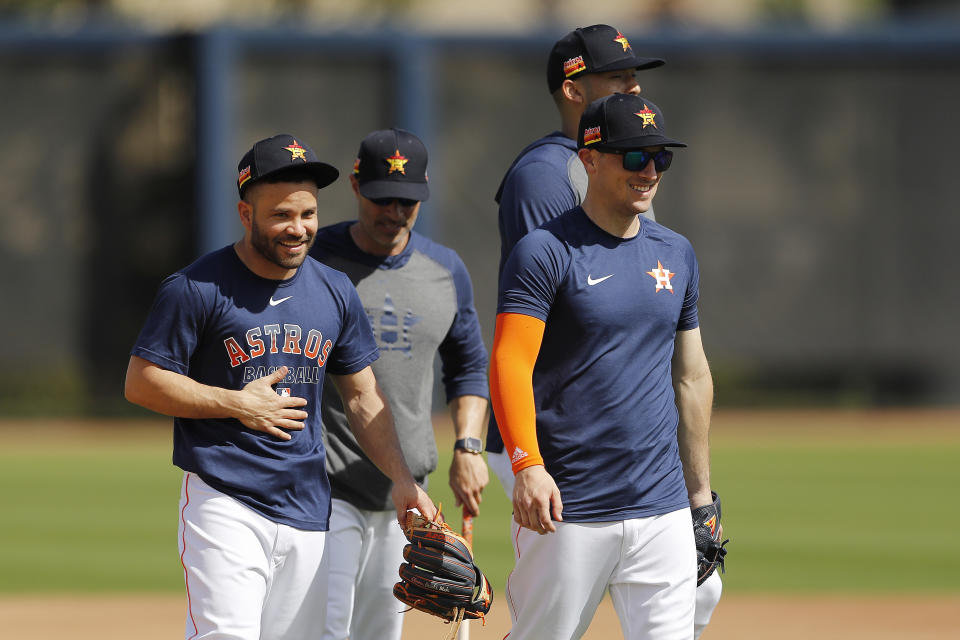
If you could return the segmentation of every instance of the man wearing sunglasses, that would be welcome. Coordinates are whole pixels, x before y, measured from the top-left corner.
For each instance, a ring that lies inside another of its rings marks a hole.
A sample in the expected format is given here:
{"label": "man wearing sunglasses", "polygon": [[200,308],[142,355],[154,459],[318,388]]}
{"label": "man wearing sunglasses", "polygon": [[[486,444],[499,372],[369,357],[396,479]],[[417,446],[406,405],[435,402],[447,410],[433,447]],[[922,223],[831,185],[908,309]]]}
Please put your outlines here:
{"label": "man wearing sunglasses", "polygon": [[491,364],[491,400],[515,476],[513,493],[515,565],[508,584],[513,640],[580,637],[586,630],[605,591],[609,591],[627,639],[688,640],[693,639],[697,562],[690,508],[712,503],[707,442],[713,385],[700,337],[697,307],[699,288],[698,264],[691,244],[682,236],[641,215],[650,208],[675,147],[687,146],[667,136],[661,110],[652,102],[637,95],[616,94],[590,103],[580,121],[577,152],[589,176],[585,202],[521,238],[504,266]]}
{"label": "man wearing sunglasses", "polygon": [[[459,255],[412,230],[422,203],[429,197],[426,148],[414,134],[398,129],[373,131],[362,141],[350,180],[358,205],[358,218],[320,229],[310,255],[347,275],[357,288],[381,355],[372,367],[393,411],[399,441],[410,470],[421,486],[436,467],[438,457],[431,418],[434,358],[439,353],[447,400],[457,441],[449,481],[459,505],[475,516],[489,475],[481,453],[481,436],[488,405],[487,356],[473,302],[472,283]],[[327,464],[333,500],[326,552],[321,569],[327,604],[327,616],[318,639],[330,640],[374,638],[400,640],[403,606],[392,593],[406,540],[390,509],[391,481],[360,451],[338,398],[331,393],[322,415],[327,441]]]}

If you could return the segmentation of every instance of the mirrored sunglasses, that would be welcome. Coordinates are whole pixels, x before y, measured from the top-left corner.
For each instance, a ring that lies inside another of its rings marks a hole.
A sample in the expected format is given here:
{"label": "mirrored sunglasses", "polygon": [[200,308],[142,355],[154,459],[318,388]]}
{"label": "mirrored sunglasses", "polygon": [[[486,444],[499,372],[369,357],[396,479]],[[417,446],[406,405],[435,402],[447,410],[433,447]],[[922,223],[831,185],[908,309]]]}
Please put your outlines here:
{"label": "mirrored sunglasses", "polygon": [[617,154],[623,156],[623,169],[634,172],[643,170],[652,159],[657,173],[666,171],[671,165],[673,157],[673,151],[666,149],[654,152],[639,150],[630,151],[614,150],[603,150],[604,152]]}

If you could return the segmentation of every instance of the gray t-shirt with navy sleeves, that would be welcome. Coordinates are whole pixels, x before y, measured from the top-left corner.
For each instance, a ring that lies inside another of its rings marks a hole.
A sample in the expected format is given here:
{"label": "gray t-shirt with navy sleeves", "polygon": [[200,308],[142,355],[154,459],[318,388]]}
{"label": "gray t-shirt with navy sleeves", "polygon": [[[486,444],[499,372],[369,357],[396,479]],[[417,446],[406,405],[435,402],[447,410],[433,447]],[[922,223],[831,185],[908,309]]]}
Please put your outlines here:
{"label": "gray t-shirt with navy sleeves", "polygon": [[[466,268],[455,252],[413,231],[403,252],[395,256],[373,256],[360,250],[349,235],[352,220],[320,229],[311,255],[319,261],[346,274],[356,286],[380,351],[380,358],[373,365],[374,373],[390,404],[403,453],[414,477],[423,484],[427,475],[437,467],[438,458],[431,417],[435,357],[439,353],[446,400],[466,395],[488,397],[487,356],[474,306],[472,286]],[[364,510],[392,510],[390,480],[363,454],[350,429],[333,384],[324,389],[323,415],[327,460],[333,497],[343,499]]]}

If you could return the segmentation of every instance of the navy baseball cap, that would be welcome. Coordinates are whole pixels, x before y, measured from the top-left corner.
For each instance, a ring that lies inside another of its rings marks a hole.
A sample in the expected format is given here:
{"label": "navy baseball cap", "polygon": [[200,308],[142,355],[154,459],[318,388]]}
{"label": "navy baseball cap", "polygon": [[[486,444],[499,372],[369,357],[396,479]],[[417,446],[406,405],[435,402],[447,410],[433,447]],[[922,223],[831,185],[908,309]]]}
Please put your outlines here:
{"label": "navy baseball cap", "polygon": [[402,129],[392,128],[371,132],[362,141],[354,165],[353,172],[357,179],[361,195],[369,199],[395,198],[425,201],[429,198],[427,170],[427,151],[422,141],[415,135]]}
{"label": "navy baseball cap", "polygon": [[559,89],[565,79],[578,77],[583,74],[604,72],[628,69],[651,69],[665,64],[664,59],[640,57],[635,54],[628,40],[619,30],[603,23],[592,26],[577,28],[556,42],[549,55],[547,67],[547,78],[550,94]]}
{"label": "navy baseball cap", "polygon": [[646,147],[659,146],[686,147],[686,144],[666,136],[664,119],[660,108],[646,97],[630,94],[621,94],[617,93],[596,100],[589,104],[580,119],[577,142],[578,148],[589,148],[619,150],[632,150]]}
{"label": "navy baseball cap", "polygon": [[306,145],[299,142],[294,136],[287,134],[279,134],[255,143],[251,149],[245,153],[238,165],[238,191],[242,199],[246,187],[267,176],[289,169],[303,169],[311,174],[320,189],[334,182],[339,177],[339,171],[330,164],[320,162],[314,152]]}

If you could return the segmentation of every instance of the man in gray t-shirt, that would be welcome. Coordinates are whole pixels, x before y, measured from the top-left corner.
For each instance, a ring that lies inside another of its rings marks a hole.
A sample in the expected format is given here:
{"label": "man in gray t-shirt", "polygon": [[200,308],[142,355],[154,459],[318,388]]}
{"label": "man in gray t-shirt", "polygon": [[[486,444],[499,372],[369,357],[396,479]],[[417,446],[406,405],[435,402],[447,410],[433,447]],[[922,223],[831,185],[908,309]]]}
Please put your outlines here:
{"label": "man in gray t-shirt", "polygon": [[[380,350],[380,358],[371,365],[393,412],[398,438],[411,473],[422,486],[439,463],[431,418],[434,358],[440,354],[444,386],[456,436],[454,457],[450,470],[450,483],[459,505],[475,516],[478,512],[480,496],[489,479],[480,441],[488,407],[487,356],[473,302],[472,286],[466,268],[455,252],[412,231],[422,201],[428,199],[426,148],[415,135],[397,128],[372,132],[362,142],[350,180],[358,203],[358,218],[319,229],[311,255],[319,261],[346,274],[356,286]],[[392,508],[390,480],[363,454],[349,426],[340,398],[332,391],[324,397],[322,416],[332,499],[332,510],[322,569],[327,613],[320,640],[367,639],[400,640],[404,605],[391,594],[406,541]]]}

